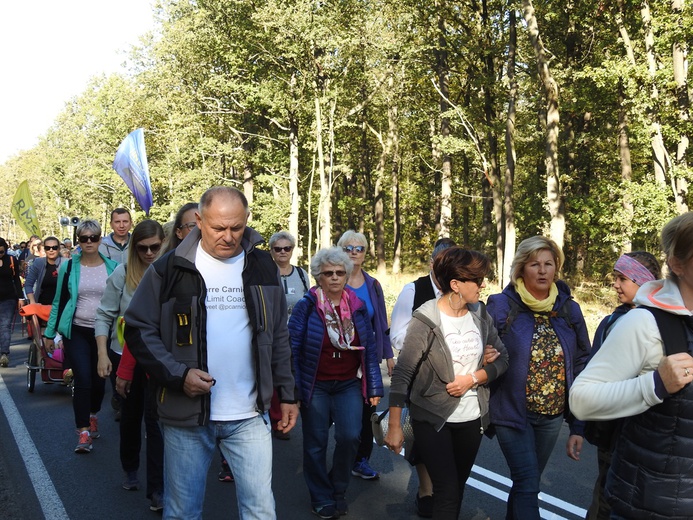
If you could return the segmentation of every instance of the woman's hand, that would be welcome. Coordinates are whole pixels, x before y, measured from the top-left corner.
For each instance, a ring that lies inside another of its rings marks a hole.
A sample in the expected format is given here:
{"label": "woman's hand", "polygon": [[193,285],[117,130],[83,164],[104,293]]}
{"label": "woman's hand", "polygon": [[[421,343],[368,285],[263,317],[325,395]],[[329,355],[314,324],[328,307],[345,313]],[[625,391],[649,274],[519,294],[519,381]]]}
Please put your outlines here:
{"label": "woman's hand", "polygon": [[107,354],[103,355],[99,354],[98,358],[97,367],[97,372],[100,377],[105,379],[110,375],[112,368],[112,364]]}
{"label": "woman's hand", "polygon": [[668,393],[671,395],[679,391],[687,384],[693,382],[693,358],[687,353],[678,353],[672,355],[663,357],[657,369],[657,370]]}
{"label": "woman's hand", "polygon": [[388,423],[388,431],[385,437],[384,441],[386,446],[392,451],[397,454],[401,452],[404,441],[404,437],[402,429],[400,423]]}
{"label": "woman's hand", "polygon": [[395,363],[394,358],[388,358],[390,359],[386,359],[387,371],[389,377],[391,377],[395,366]]}
{"label": "woman's hand", "polygon": [[446,385],[446,389],[449,394],[454,397],[460,397],[470,390],[474,384],[472,377],[468,374],[464,375],[457,375],[454,381]]}
{"label": "woman's hand", "polygon": [[131,388],[132,381],[126,380],[116,376],[116,383],[115,387],[118,394],[125,398],[127,398]]}
{"label": "woman's hand", "polygon": [[500,352],[491,345],[486,345],[484,350],[483,363],[484,366],[493,362],[500,356]]}
{"label": "woman's hand", "polygon": [[393,406],[389,407],[388,422],[388,431],[384,440],[386,446],[395,453],[400,453],[404,442],[404,437],[401,425],[401,420],[402,408]]}
{"label": "woman's hand", "polygon": [[379,403],[381,398],[379,397],[372,397],[368,399],[371,406],[377,406]]}
{"label": "woman's hand", "polygon": [[579,435],[570,435],[566,445],[566,452],[568,457],[576,461],[580,461],[580,454],[583,442],[583,437]]}
{"label": "woman's hand", "polygon": [[53,339],[43,337],[43,342],[44,346],[48,353],[49,352],[53,352],[55,349],[55,343]]}

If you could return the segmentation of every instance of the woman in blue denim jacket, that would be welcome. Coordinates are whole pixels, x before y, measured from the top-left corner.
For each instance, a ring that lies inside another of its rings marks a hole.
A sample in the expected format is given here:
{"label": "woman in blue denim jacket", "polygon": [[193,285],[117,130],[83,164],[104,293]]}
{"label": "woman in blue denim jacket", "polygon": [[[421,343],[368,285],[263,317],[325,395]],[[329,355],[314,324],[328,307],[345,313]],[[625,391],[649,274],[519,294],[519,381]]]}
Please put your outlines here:
{"label": "woman in blue denim jacket", "polygon": [[590,352],[590,344],[585,321],[579,306],[572,298],[568,286],[557,278],[564,259],[563,253],[554,241],[541,235],[524,240],[519,246],[511,267],[511,282],[500,294],[489,296],[488,311],[492,317],[509,354],[509,370],[491,386],[490,416],[502,450],[509,467],[513,483],[508,500],[506,519],[539,520],[538,496],[541,476],[557,440],[564,417],[568,420],[571,434],[566,447],[567,456],[578,461],[582,443],[583,423],[574,419],[568,408],[568,392],[575,378],[584,368]]}

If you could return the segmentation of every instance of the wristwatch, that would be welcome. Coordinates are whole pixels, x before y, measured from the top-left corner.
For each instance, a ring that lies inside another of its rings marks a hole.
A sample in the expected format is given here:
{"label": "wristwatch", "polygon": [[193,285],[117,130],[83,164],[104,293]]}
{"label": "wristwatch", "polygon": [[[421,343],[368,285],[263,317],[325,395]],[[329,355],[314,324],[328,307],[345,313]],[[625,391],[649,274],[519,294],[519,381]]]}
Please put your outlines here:
{"label": "wristwatch", "polygon": [[473,382],[472,389],[477,389],[479,385],[479,382],[473,371],[471,374],[471,375]]}

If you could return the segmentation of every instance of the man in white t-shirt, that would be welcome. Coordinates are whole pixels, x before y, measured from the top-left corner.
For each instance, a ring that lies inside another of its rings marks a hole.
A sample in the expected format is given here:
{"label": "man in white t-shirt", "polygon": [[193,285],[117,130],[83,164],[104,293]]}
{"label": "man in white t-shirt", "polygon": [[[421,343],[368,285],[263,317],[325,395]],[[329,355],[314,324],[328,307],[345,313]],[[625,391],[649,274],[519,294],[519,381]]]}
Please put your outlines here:
{"label": "man in white t-shirt", "polygon": [[295,424],[298,412],[294,397],[294,381],[291,371],[286,302],[276,266],[268,253],[255,247],[263,241],[259,234],[247,226],[248,208],[244,195],[234,188],[216,187],[206,191],[199,203],[197,225],[177,248],[160,259],[146,272],[125,315],[125,338],[130,349],[157,386],[158,410],[164,436],[164,518],[201,518],[207,472],[218,443],[235,477],[240,519],[272,519],[276,517],[271,485],[272,475],[271,427],[267,412],[274,388],[279,394],[282,416],[276,428],[287,433]]}

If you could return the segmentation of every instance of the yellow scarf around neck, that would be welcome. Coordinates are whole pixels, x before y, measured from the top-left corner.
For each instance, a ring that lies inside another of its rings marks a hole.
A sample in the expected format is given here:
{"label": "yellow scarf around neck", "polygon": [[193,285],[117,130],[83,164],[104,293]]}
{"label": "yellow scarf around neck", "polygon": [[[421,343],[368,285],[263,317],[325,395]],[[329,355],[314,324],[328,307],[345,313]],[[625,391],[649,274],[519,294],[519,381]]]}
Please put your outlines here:
{"label": "yellow scarf around neck", "polygon": [[546,299],[539,300],[532,296],[526,288],[522,278],[518,278],[515,284],[516,290],[527,307],[534,312],[541,312],[546,313],[552,310],[558,295],[558,290],[556,284],[552,283],[550,290],[549,295]]}

